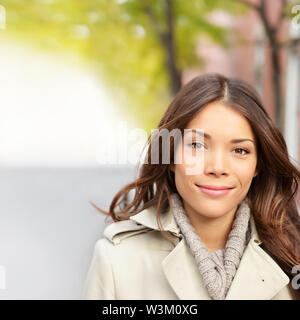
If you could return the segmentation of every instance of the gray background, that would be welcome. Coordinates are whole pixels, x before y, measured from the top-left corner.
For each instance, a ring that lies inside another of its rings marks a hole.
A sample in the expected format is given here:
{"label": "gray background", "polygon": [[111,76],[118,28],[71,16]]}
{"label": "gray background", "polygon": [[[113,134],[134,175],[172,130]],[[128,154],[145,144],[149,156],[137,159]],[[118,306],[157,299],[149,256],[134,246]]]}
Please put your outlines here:
{"label": "gray background", "polygon": [[90,263],[95,242],[102,237],[105,216],[99,213],[89,202],[91,201],[101,208],[107,210],[112,198],[121,187],[133,180],[136,175],[136,166],[104,166],[93,169],[42,169],[1,168],[0,173],[0,192],[1,196],[0,209],[0,266],[4,266],[6,277],[6,289],[0,289],[0,299],[80,299],[86,274]]}

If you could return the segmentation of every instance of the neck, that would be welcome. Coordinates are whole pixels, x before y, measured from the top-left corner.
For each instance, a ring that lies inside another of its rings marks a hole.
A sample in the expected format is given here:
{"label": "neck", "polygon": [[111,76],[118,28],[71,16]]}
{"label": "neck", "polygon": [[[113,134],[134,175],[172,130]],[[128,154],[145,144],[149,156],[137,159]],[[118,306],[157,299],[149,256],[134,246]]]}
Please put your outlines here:
{"label": "neck", "polygon": [[192,208],[185,204],[184,203],[184,208],[194,228],[202,241],[205,245],[209,252],[219,249],[224,249],[226,245],[228,237],[232,227],[233,222],[237,207],[233,208],[231,211],[220,217],[215,218],[206,217],[201,215]]}

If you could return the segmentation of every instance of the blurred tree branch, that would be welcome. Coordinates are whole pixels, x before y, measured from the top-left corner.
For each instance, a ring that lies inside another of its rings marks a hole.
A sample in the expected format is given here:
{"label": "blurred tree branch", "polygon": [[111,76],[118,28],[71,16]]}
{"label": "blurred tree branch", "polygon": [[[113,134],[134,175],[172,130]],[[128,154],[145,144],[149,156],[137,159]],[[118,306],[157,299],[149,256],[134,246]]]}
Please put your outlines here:
{"label": "blurred tree branch", "polygon": [[171,94],[174,95],[178,92],[181,86],[181,72],[176,65],[176,57],[174,39],[174,20],[175,20],[172,0],[163,0],[163,4],[167,29],[166,31],[160,29],[159,24],[152,9],[151,8],[151,4],[146,0],[142,0],[143,5],[145,13],[147,14],[151,22],[153,29],[157,35],[161,42],[161,44],[165,51],[166,55],[166,67],[170,75],[171,89]]}

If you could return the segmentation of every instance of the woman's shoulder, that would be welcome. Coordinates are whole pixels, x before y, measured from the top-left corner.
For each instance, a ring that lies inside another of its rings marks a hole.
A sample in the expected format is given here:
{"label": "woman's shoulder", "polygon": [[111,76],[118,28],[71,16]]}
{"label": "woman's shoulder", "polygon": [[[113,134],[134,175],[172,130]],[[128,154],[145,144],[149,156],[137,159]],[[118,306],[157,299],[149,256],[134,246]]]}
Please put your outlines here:
{"label": "woman's shoulder", "polygon": [[123,282],[119,279],[128,279],[137,273],[131,271],[145,270],[151,263],[151,268],[160,271],[160,264],[164,257],[168,255],[170,251],[174,248],[170,242],[162,236],[161,232],[144,225],[128,219],[111,223],[105,227],[102,237],[95,241],[91,264],[87,278],[83,297],[90,299],[115,299],[115,291],[114,282]]}

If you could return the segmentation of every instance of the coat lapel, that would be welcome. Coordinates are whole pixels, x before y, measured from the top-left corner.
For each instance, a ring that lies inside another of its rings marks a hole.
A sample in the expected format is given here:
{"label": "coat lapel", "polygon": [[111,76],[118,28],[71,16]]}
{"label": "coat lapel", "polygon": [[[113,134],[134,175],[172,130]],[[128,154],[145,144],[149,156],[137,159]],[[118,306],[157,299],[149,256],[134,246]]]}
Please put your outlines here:
{"label": "coat lapel", "polygon": [[202,279],[197,266],[194,258],[189,248],[186,243],[184,237],[170,253],[162,262],[162,267],[165,275],[170,285],[180,300],[210,300],[208,293],[202,282]]}
{"label": "coat lapel", "polygon": [[[259,245],[261,242],[258,236],[254,218],[250,215],[251,237],[242,257],[238,269],[227,294],[226,300],[241,300],[245,299],[250,300],[270,299],[274,296],[289,283],[289,278],[278,265]],[[173,216],[170,211],[166,214],[162,215],[162,225],[165,231],[169,231],[178,238],[178,243],[170,253],[166,256],[162,262],[162,268],[167,280],[179,299],[186,300],[207,300],[211,299],[204,285],[195,260],[184,238],[180,233],[180,230]],[[150,228],[159,230],[156,220],[155,209],[149,208],[134,216],[129,218]]]}
{"label": "coat lapel", "polygon": [[239,265],[238,269],[227,294],[226,300],[268,300],[275,296],[275,295],[289,283],[289,278],[272,258],[256,243],[251,239],[245,250]]}
{"label": "coat lapel", "polygon": [[255,222],[253,216],[250,216],[251,232],[251,238],[242,256],[238,269],[226,296],[226,300],[267,300],[273,297],[289,283],[289,278],[279,266],[260,246],[261,242],[258,236]]}

